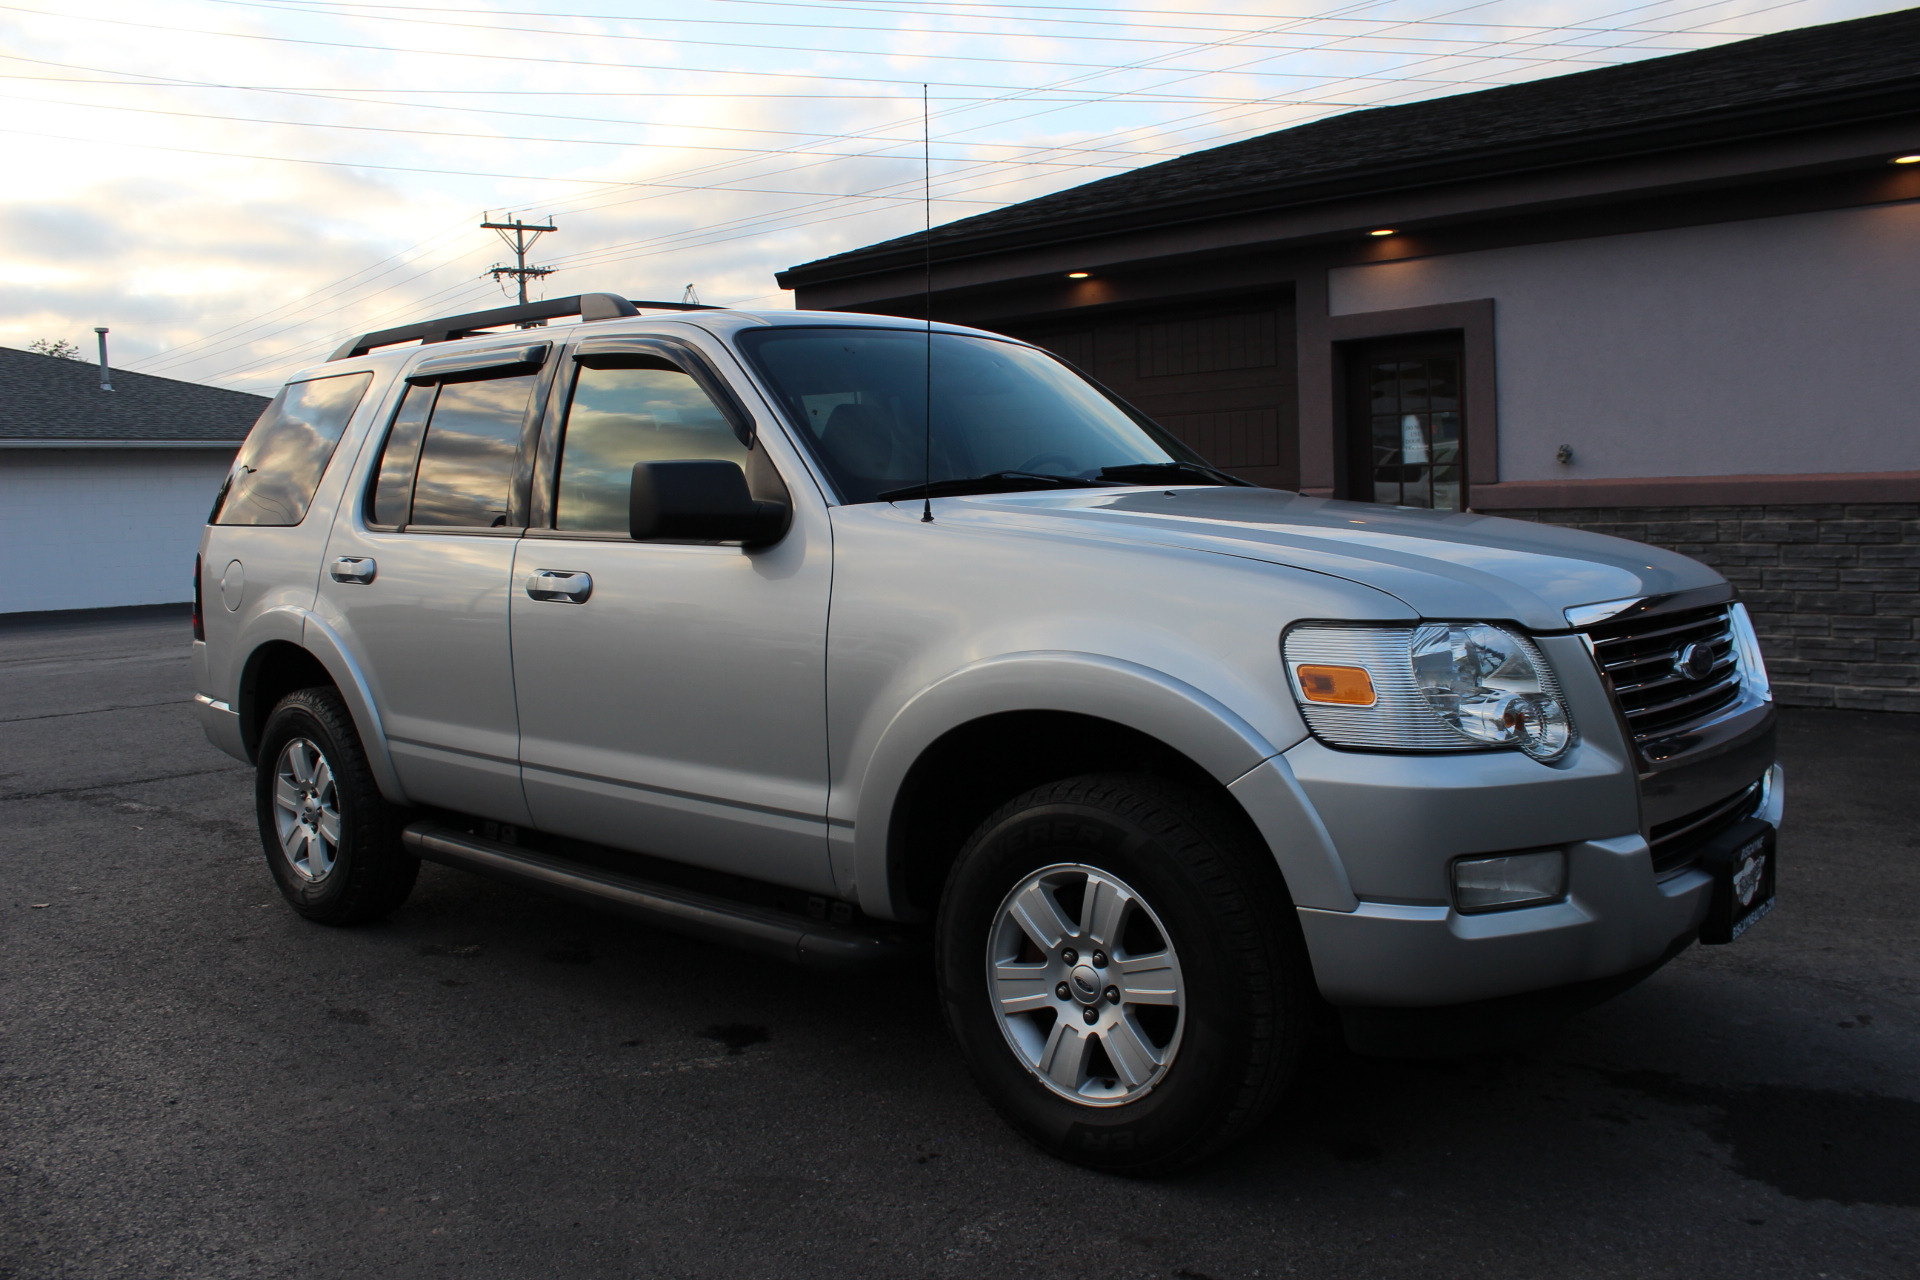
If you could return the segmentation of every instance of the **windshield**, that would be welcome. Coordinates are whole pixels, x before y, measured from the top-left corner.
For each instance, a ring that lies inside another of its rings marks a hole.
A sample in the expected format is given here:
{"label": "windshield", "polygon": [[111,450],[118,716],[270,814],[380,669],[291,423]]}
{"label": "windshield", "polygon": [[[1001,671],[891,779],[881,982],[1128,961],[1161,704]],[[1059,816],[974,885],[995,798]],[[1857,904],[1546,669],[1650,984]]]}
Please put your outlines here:
{"label": "windshield", "polygon": [[[1085,379],[1041,351],[1008,342],[936,331],[932,336],[932,481],[939,483],[1013,472],[1100,482],[1103,468],[1204,462],[1167,433],[1134,417]],[[916,497],[928,475],[926,464],[928,335],[901,329],[783,327],[742,332],[737,341],[781,399],[847,502],[869,502],[910,487]]]}

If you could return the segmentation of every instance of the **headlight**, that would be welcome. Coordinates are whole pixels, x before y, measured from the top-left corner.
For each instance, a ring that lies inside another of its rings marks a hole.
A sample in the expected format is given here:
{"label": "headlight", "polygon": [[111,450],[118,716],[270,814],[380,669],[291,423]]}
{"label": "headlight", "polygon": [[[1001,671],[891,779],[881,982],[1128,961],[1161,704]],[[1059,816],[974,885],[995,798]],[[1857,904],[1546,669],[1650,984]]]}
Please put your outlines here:
{"label": "headlight", "polygon": [[1536,646],[1523,636],[1487,623],[1447,622],[1408,627],[1365,627],[1310,623],[1289,629],[1283,647],[1296,698],[1314,733],[1334,745],[1378,749],[1427,751],[1512,746],[1543,762],[1559,758],[1578,738],[1553,675]]}
{"label": "headlight", "polygon": [[1746,607],[1742,602],[1731,605],[1730,620],[1738,666],[1743,683],[1749,691],[1764,700],[1771,701],[1770,683],[1756,634]]}

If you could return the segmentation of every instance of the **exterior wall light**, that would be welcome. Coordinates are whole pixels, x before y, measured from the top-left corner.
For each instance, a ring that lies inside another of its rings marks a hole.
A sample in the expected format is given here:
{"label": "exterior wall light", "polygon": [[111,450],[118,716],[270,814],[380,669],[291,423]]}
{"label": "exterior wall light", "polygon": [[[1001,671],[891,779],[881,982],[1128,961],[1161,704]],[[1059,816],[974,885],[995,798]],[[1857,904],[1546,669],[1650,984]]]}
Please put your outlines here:
{"label": "exterior wall light", "polygon": [[1912,164],[1920,164],[1920,153],[1914,153],[1912,154],[1907,154],[1896,157],[1892,160],[1893,164],[1901,165]]}
{"label": "exterior wall light", "polygon": [[1076,280],[1089,278],[1090,273],[1085,271],[1067,272],[1067,278]]}
{"label": "exterior wall light", "polygon": [[1369,234],[1374,237],[1382,237],[1394,235],[1396,230],[1387,228],[1373,230]]}

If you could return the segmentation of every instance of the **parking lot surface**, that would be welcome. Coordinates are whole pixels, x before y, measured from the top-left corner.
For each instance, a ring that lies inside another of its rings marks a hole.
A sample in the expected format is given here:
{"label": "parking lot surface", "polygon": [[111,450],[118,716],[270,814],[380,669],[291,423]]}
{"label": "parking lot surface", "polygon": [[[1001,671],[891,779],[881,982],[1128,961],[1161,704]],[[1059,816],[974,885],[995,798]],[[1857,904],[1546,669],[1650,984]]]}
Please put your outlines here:
{"label": "parking lot surface", "polygon": [[1140,1182],[1093,1174],[1037,1154],[1000,1123],[964,1075],[920,967],[860,981],[810,974],[431,865],[404,909],[381,925],[337,931],[300,921],[273,891],[254,830],[250,771],[206,745],[193,718],[184,615],[0,623],[0,1277],[1060,1277],[1913,1277],[1920,1262],[1920,717],[1794,710],[1783,716],[1788,795],[1778,910],[1733,947],[1692,949],[1647,982],[1525,1051],[1442,1063],[1369,1060],[1323,1049],[1281,1115],[1226,1158],[1174,1179]]}

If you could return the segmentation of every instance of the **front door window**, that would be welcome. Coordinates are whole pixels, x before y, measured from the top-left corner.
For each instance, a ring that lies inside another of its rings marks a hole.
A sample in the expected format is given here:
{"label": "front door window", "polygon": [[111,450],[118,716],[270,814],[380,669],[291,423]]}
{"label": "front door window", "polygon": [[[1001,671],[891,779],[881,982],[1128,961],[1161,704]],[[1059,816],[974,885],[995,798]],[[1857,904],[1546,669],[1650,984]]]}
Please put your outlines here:
{"label": "front door window", "polygon": [[1464,508],[1462,357],[1457,342],[1373,344],[1355,351],[1350,362],[1350,432],[1355,444],[1353,497],[1388,504],[1457,511]]}

